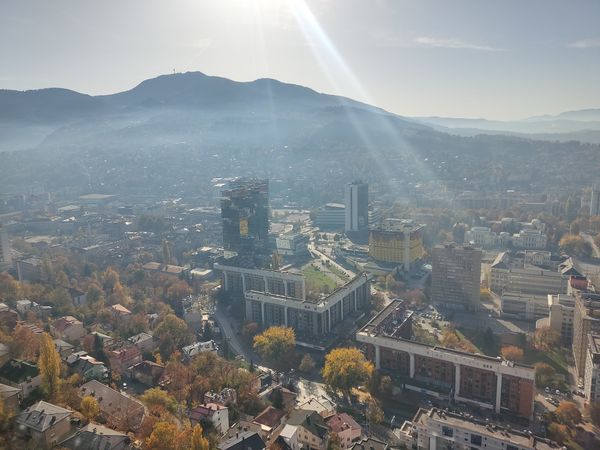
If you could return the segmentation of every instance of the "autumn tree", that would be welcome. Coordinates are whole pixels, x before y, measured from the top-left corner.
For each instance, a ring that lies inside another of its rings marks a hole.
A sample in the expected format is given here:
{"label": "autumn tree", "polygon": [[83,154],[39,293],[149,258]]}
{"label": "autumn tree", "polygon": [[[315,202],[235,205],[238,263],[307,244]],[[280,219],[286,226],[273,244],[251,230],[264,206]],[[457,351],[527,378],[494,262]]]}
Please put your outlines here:
{"label": "autumn tree", "polygon": [[371,302],[372,306],[375,311],[382,311],[385,306],[385,297],[383,293],[379,291],[376,291],[371,297]]}
{"label": "autumn tree", "polygon": [[522,349],[516,346],[504,346],[501,350],[501,356],[505,359],[511,361],[518,362],[522,362],[524,357],[524,353]]}
{"label": "autumn tree", "polygon": [[367,406],[366,415],[369,422],[371,424],[377,425],[383,423],[384,419],[384,413],[378,401],[372,398],[368,401]]}
{"label": "autumn tree", "polygon": [[593,250],[591,244],[582,237],[578,235],[569,234],[562,237],[559,243],[559,247],[561,251],[571,256],[582,257],[586,258],[592,256]]}
{"label": "autumn tree", "polygon": [[569,428],[565,425],[553,422],[547,426],[548,435],[551,439],[561,445],[570,438]]}
{"label": "autumn tree", "polygon": [[537,329],[534,334],[533,343],[534,347],[539,350],[546,351],[551,351],[560,341],[560,334],[548,326]]}
{"label": "autumn tree", "polygon": [[295,338],[295,334],[292,328],[277,326],[269,328],[262,333],[254,337],[254,348],[266,362],[280,369],[288,368],[294,360]]}
{"label": "autumn tree", "polygon": [[372,363],[367,360],[360,350],[356,348],[336,348],[326,355],[324,367],[322,373],[325,382],[333,389],[339,389],[345,394],[349,396],[351,388],[368,382],[374,371],[374,367]]}
{"label": "autumn tree", "polygon": [[209,442],[207,438],[203,434],[203,430],[200,424],[198,424],[193,428],[191,437],[190,450],[209,450]]}
{"label": "autumn tree", "polygon": [[190,339],[190,334],[187,323],[173,314],[167,314],[156,328],[155,331],[155,335],[159,340],[159,347],[161,355],[166,360],[177,349],[189,343]]}
{"label": "autumn tree", "polygon": [[315,367],[315,363],[312,357],[307,353],[306,352],[302,359],[298,368],[298,370],[304,373],[310,373]]}
{"label": "autumn tree", "polygon": [[53,398],[57,392],[60,382],[61,362],[59,353],[58,353],[51,337],[47,332],[42,334],[40,346],[40,353],[38,361],[38,366],[40,373],[42,384],[44,390],[50,398]]}
{"label": "autumn tree", "polygon": [[171,259],[171,254],[169,244],[167,240],[163,240],[162,243],[162,254],[163,264],[167,265],[172,263],[171,262],[172,258]]}
{"label": "autumn tree", "polygon": [[159,422],[154,425],[153,430],[149,437],[146,440],[144,444],[144,450],[171,450],[175,448],[178,440],[179,431],[177,425],[169,422]]}
{"label": "autumn tree", "polygon": [[149,408],[155,407],[157,406],[165,409],[175,415],[177,408],[177,404],[176,400],[165,391],[159,388],[150,388],[144,392],[144,394],[140,396],[140,400]]}
{"label": "autumn tree", "polygon": [[23,359],[29,361],[35,361],[38,357],[40,346],[40,337],[33,332],[31,328],[18,324],[17,324],[13,333],[8,342],[8,348],[12,358]]}
{"label": "autumn tree", "polygon": [[539,362],[534,365],[535,369],[535,373],[536,383],[539,385],[545,385],[550,384],[556,374],[556,370],[548,364]]}
{"label": "autumn tree", "polygon": [[93,421],[100,413],[100,409],[99,405],[97,401],[94,397],[88,395],[82,398],[80,405],[80,411],[84,418],[89,422]]}
{"label": "autumn tree", "polygon": [[580,422],[582,417],[581,413],[575,403],[570,401],[561,401],[559,405],[555,411],[555,413],[560,419],[564,423],[569,426],[571,426]]}
{"label": "autumn tree", "polygon": [[490,289],[483,287],[481,287],[480,290],[480,300],[483,302],[490,302],[492,298],[492,295]]}

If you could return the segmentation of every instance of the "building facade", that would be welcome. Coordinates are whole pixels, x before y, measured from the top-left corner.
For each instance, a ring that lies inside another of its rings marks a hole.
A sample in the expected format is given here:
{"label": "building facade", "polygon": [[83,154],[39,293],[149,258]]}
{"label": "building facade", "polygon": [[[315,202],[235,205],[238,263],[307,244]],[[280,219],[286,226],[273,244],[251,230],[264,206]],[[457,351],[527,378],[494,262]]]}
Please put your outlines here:
{"label": "building facade", "polygon": [[600,294],[585,292],[579,292],[575,294],[575,302],[573,324],[573,341],[572,348],[578,375],[582,379],[585,373],[586,356],[589,342],[588,337],[591,334],[600,335]]}
{"label": "building facade", "polygon": [[481,250],[466,246],[459,246],[454,244],[436,245],[432,251],[432,285],[431,296],[433,302],[450,308],[467,309],[473,310],[479,308],[480,296],[481,262],[482,254]]}
{"label": "building facade", "polygon": [[8,267],[12,264],[12,260],[10,246],[7,229],[0,223],[0,268]]}
{"label": "building facade", "polygon": [[405,322],[411,315],[403,311],[403,301],[393,301],[357,333],[356,340],[367,345],[367,356],[374,364],[377,369],[391,376],[396,385],[400,384],[405,388],[444,398],[451,398],[458,402],[468,403],[500,413],[507,412],[526,418],[533,417],[535,390],[535,372],[533,367],[502,359],[429,345],[413,341],[406,337],[410,329]]}
{"label": "building facade", "polygon": [[250,179],[240,179],[230,183],[229,189],[223,191],[221,202],[221,212],[223,232],[223,249],[233,255],[244,254],[265,253],[268,249],[269,215],[269,187],[268,180]]}
{"label": "building facade", "polygon": [[369,214],[368,207],[368,184],[356,181],[345,185],[345,231],[355,232],[368,229]]}
{"label": "building facade", "polygon": [[589,334],[584,377],[584,393],[587,402],[596,402],[600,400],[600,335],[594,334]]}
{"label": "building facade", "polygon": [[387,219],[378,228],[372,228],[369,232],[369,256],[379,262],[401,264],[406,272],[410,270],[411,264],[420,259],[424,256],[425,252],[423,245],[423,226],[416,224],[411,220]]}

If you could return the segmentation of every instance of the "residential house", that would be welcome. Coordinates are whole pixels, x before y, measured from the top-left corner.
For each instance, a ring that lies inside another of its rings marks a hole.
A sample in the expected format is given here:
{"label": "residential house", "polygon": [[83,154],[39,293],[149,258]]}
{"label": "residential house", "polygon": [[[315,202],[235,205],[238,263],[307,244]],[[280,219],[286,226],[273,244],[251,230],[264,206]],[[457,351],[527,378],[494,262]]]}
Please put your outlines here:
{"label": "residential house", "polygon": [[[14,329],[18,320],[18,315],[16,311],[7,307],[6,308],[2,307],[0,310],[0,327],[4,328],[11,331]],[[3,302],[2,305],[7,306]]]}
{"label": "residential house", "polygon": [[144,405],[137,400],[125,394],[115,390],[93,379],[81,386],[79,393],[80,397],[91,396],[95,397],[100,407],[100,415],[103,420],[115,423],[119,423],[120,427],[134,431],[138,429],[144,417]]}
{"label": "residential house", "polygon": [[0,369],[0,382],[1,382],[20,389],[23,397],[27,397],[35,389],[41,386],[41,379],[38,367],[31,363],[24,361],[12,359],[5,363]]}
{"label": "residential house", "polygon": [[210,423],[220,435],[225,434],[229,428],[229,411],[227,407],[213,403],[209,403],[207,404],[200,405],[188,411],[188,417],[193,424],[198,423]]}
{"label": "residential house", "polygon": [[261,425],[245,420],[241,420],[229,428],[229,429],[221,439],[221,442],[228,440],[248,431],[258,433],[264,441],[268,437],[264,434],[263,434]]}
{"label": "residential house", "polygon": [[262,432],[268,436],[277,428],[284,423],[285,412],[276,408],[269,406],[266,408],[253,419],[253,423],[260,425]]}
{"label": "residential house", "polygon": [[142,354],[149,354],[155,351],[158,347],[159,342],[157,338],[150,334],[145,332],[142,332],[138,334],[130,337],[128,341],[139,349]]}
{"label": "residential house", "polygon": [[0,367],[6,363],[10,358],[10,351],[8,347],[8,346],[3,343],[0,343]]}
{"label": "residential house", "polygon": [[72,450],[133,450],[134,448],[131,438],[126,434],[98,424],[90,423],[59,444],[60,447]]}
{"label": "residential house", "polygon": [[72,302],[75,307],[79,307],[85,305],[87,300],[86,293],[83,291],[74,288],[68,287],[67,289],[70,296]]}
{"label": "residential house", "polygon": [[74,349],[73,345],[61,339],[54,339],[55,348],[63,360],[67,358],[72,353]]}
{"label": "residential house", "polygon": [[351,416],[346,413],[338,413],[326,419],[326,423],[331,433],[335,433],[339,438],[343,449],[351,447],[353,442],[359,440],[362,434],[362,430],[360,426]]}
{"label": "residential house", "polygon": [[218,450],[266,450],[266,445],[258,433],[250,431],[245,432],[239,433],[237,435],[219,443],[217,447]]}
{"label": "residential house", "polygon": [[281,408],[289,412],[294,406],[296,402],[297,394],[289,389],[280,386],[274,388],[268,393],[267,397],[271,403],[275,402],[278,395],[280,395],[282,406],[281,404]]}
{"label": "residential house", "polygon": [[127,309],[127,308],[120,304],[116,304],[111,306],[110,307],[111,313],[113,318],[117,320],[129,320],[132,315],[131,311]]}
{"label": "residential house", "polygon": [[214,352],[216,353],[218,349],[215,342],[212,340],[205,342],[197,342],[193,344],[186,346],[182,348],[182,352],[184,360],[189,361],[195,356],[203,352]]}
{"label": "residential house", "polygon": [[336,405],[332,401],[322,395],[320,398],[311,397],[297,405],[297,409],[304,410],[315,411],[319,413],[323,418],[328,418],[336,413]]}
{"label": "residential house", "polygon": [[50,324],[50,330],[52,335],[56,338],[65,340],[69,342],[79,342],[84,336],[86,332],[82,322],[72,316],[65,316],[56,320]]}
{"label": "residential house", "polygon": [[105,364],[83,351],[79,351],[69,355],[66,359],[66,363],[69,373],[76,373],[80,375],[82,379],[86,381],[91,380],[97,380],[103,382],[108,381],[110,374],[108,369]]}
{"label": "residential house", "polygon": [[17,411],[20,403],[20,396],[21,390],[17,387],[15,387],[3,384],[0,384],[0,399],[2,399],[5,408],[13,411]]}
{"label": "residential house", "polygon": [[126,342],[117,342],[105,349],[105,353],[109,360],[110,369],[120,374],[125,374],[128,368],[143,361],[142,355],[138,347],[135,346]]}
{"label": "residential house", "polygon": [[322,416],[315,411],[307,410],[293,410],[289,417],[286,426],[282,431],[283,433],[288,425],[297,428],[295,435],[298,445],[307,447],[313,450],[326,450],[329,442],[329,430]]}
{"label": "residential house", "polygon": [[15,420],[18,427],[19,432],[28,437],[39,446],[45,448],[52,448],[66,436],[71,432],[71,425],[70,420],[72,413],[71,411],[50,403],[43,401],[39,401],[18,415]]}
{"label": "residential house", "polygon": [[151,361],[144,360],[144,361],[138,363],[128,369],[131,378],[147,386],[152,387],[159,385],[164,375],[165,370],[165,366]]}

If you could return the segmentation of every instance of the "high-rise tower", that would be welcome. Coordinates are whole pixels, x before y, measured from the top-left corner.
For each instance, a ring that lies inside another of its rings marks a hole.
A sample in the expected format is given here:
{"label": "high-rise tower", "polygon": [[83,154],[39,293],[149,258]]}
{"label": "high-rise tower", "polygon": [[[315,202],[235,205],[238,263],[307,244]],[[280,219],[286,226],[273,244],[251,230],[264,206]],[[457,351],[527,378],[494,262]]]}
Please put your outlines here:
{"label": "high-rise tower", "polygon": [[368,229],[368,184],[356,181],[345,185],[345,231],[355,232]]}

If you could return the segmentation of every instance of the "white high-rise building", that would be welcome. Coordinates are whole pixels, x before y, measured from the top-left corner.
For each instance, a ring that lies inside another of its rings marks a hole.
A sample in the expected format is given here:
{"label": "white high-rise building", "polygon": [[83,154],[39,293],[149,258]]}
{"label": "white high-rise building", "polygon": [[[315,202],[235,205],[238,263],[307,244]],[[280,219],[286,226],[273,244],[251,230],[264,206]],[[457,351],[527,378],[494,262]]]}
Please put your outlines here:
{"label": "white high-rise building", "polygon": [[345,185],[345,231],[359,231],[368,229],[369,212],[368,209],[368,184],[356,181]]}
{"label": "white high-rise building", "polygon": [[8,233],[5,227],[0,224],[0,266],[5,266],[10,265],[12,261],[11,258],[11,254],[8,236]]}
{"label": "white high-rise building", "polygon": [[595,216],[600,215],[600,187],[596,186],[595,185],[591,192],[590,207],[590,216]]}

